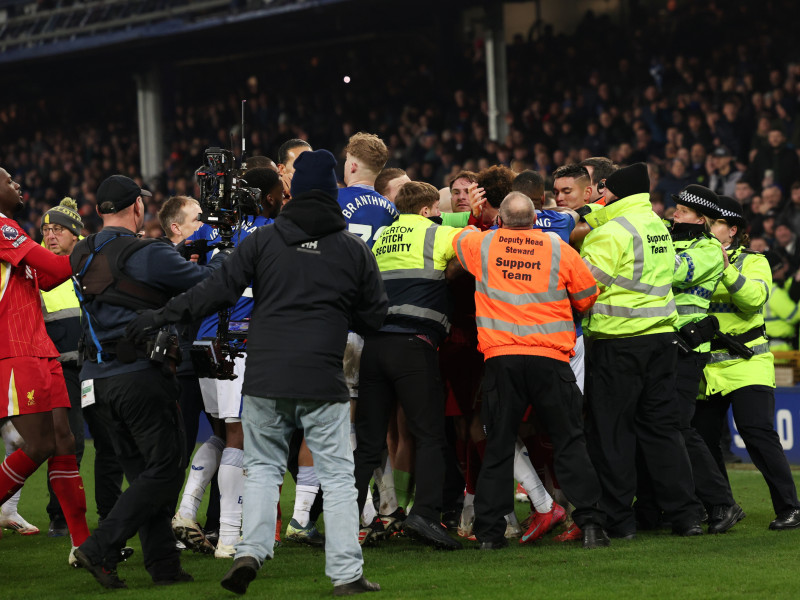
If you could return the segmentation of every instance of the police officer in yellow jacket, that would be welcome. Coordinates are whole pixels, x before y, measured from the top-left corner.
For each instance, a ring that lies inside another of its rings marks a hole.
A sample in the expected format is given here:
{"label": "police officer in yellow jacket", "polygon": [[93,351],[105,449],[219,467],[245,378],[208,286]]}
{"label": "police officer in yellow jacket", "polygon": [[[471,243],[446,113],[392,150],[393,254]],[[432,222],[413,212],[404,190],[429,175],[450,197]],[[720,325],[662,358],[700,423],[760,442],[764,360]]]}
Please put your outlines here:
{"label": "police officer in yellow jacket", "polygon": [[[720,217],[717,194],[705,187],[693,183],[673,197],[676,207],[671,233],[676,253],[673,289],[678,315],[676,325],[681,341],[678,357],[675,393],[679,408],[680,428],[692,466],[696,494],[706,507],[709,519],[708,533],[723,533],[732,527],[746,515],[735,502],[729,482],[720,472],[705,442],[691,425],[704,366],[709,360],[710,341],[716,329],[716,321],[707,315],[710,300],[724,269],[723,253],[719,241],[709,233],[711,220]],[[640,524],[659,515],[647,515],[645,510],[658,505],[654,497],[648,504],[647,483],[649,473],[641,473],[637,493],[636,512]]]}
{"label": "police officer in yellow jacket", "polygon": [[589,340],[587,347],[588,374],[587,383],[588,408],[587,438],[590,452],[604,489],[602,507],[608,516],[607,529],[610,536],[629,539],[635,536],[636,526],[632,504],[636,488],[636,450],[638,442],[660,504],[676,535],[701,535],[699,503],[695,500],[690,463],[679,428],[677,404],[673,394],[677,353],[674,332],[677,315],[672,289],[675,255],[670,234],[652,210],[649,200],[649,177],[644,162],[617,171],[607,178],[608,205],[599,211],[605,214],[605,223],[588,234],[582,246],[581,255],[598,283],[600,294],[584,322],[584,331]]}
{"label": "police officer in yellow jacket", "polygon": [[711,344],[711,358],[704,370],[706,401],[698,401],[693,425],[705,440],[723,474],[727,475],[719,444],[722,423],[731,406],[738,430],[754,463],[766,480],[777,517],[769,525],[770,529],[786,529],[800,527],[800,504],[790,469],[774,426],[774,392],[775,382],[773,358],[765,332],[763,312],[772,284],[771,269],[765,256],[747,249],[749,240],[745,232],[746,225],[740,204],[733,198],[719,196],[721,217],[714,222],[711,230],[725,249],[726,268],[712,297],[709,312],[719,320],[719,329],[728,339],[714,339]]}
{"label": "police officer in yellow jacket", "polygon": [[380,462],[386,439],[388,421],[394,401],[403,407],[416,449],[416,495],[414,505],[404,523],[404,531],[412,537],[442,549],[460,549],[461,544],[449,536],[441,524],[442,492],[445,473],[445,445],[444,394],[439,370],[437,349],[450,328],[451,303],[445,277],[449,261],[455,258],[452,239],[462,230],[437,224],[429,218],[439,216],[439,193],[432,185],[409,181],[403,185],[394,200],[401,217],[386,228],[373,248],[389,300],[388,314],[380,331],[365,338],[360,367],[359,397],[355,417],[357,445],[354,455],[359,511],[363,510],[370,478]]}
{"label": "police officer in yellow jacket", "polygon": [[771,352],[797,350],[797,328],[800,321],[800,311],[797,303],[789,296],[789,289],[792,279],[787,277],[789,266],[787,259],[779,253],[768,250],[765,254],[772,272],[773,284],[771,288],[769,298],[764,308],[764,319]]}

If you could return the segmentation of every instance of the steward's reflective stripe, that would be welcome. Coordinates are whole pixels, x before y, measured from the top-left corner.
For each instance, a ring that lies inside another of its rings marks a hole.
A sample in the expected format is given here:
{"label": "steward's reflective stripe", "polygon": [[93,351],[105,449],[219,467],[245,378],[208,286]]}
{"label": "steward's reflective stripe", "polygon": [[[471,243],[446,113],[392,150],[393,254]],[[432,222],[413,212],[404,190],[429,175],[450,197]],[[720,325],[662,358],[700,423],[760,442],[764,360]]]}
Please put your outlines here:
{"label": "steward's reflective stripe", "polygon": [[447,329],[449,328],[449,321],[446,315],[437,311],[408,304],[400,305],[390,306],[388,310],[388,314],[400,315],[428,319],[438,323]]}
{"label": "steward's reflective stripe", "polygon": [[617,217],[616,221],[626,229],[631,234],[633,242],[634,262],[633,275],[632,280],[636,282],[641,280],[644,264],[644,258],[643,241],[637,229],[624,217]]}
{"label": "steward's reflective stripe", "polygon": [[572,299],[577,300],[581,300],[589,297],[597,292],[597,286],[593,284],[592,286],[582,291],[572,294],[571,295]]}
{"label": "steward's reflective stripe", "polygon": [[488,286],[489,277],[488,270],[488,263],[489,251],[491,246],[491,242],[497,231],[496,229],[491,233],[486,235],[482,241],[480,250],[481,254],[482,274],[481,273],[482,281]]}
{"label": "steward's reflective stripe", "polygon": [[678,305],[677,308],[677,313],[680,315],[705,313],[708,311],[704,308],[699,306],[691,305]]}
{"label": "steward's reflective stripe", "polygon": [[[733,360],[738,360],[740,359],[745,360],[743,357],[725,352],[711,352],[710,357],[709,364]],[[750,348],[754,351],[755,355],[760,355],[769,352],[769,343],[762,343]]]}
{"label": "steward's reflective stripe", "polygon": [[634,281],[618,275],[614,283],[619,286],[627,290],[652,296],[663,297],[672,289],[672,284],[670,283],[659,286],[655,286],[647,284],[641,281]]}
{"label": "steward's reflective stripe", "polygon": [[550,238],[551,255],[550,264],[550,273],[549,278],[548,291],[554,291],[558,288],[561,257],[561,240],[559,236],[552,232],[547,232],[547,234]]}
{"label": "steward's reflective stripe", "polygon": [[533,293],[516,294],[508,291],[496,289],[488,286],[482,281],[476,281],[476,290],[480,293],[484,294],[491,300],[496,300],[508,303],[516,306],[520,306],[532,303],[554,302],[568,298],[567,291],[564,289]]}
{"label": "steward's reflective stripe", "polygon": [[526,325],[504,321],[488,317],[477,316],[477,327],[489,329],[495,331],[501,331],[510,333],[522,337],[535,334],[549,334],[570,331],[574,331],[575,326],[573,320],[563,321],[556,321],[548,323]]}
{"label": "steward's reflective stripe", "polygon": [[419,279],[440,280],[445,278],[444,271],[421,269],[395,269],[393,270],[381,271],[381,276],[383,280],[406,279]]}
{"label": "steward's reflective stripe", "polygon": [[437,224],[433,224],[426,229],[425,233],[423,249],[423,268],[430,271],[434,271],[434,251],[436,231],[439,226]]}
{"label": "steward's reflective stripe", "polygon": [[770,291],[769,287],[765,281],[757,279],[753,279],[751,280],[762,284],[764,287],[767,297],[767,299],[770,295]]}
{"label": "steward's reflective stripe", "polygon": [[608,316],[626,318],[654,318],[659,317],[663,318],[668,317],[676,310],[674,300],[671,300],[666,306],[658,307],[633,308],[596,303],[589,312],[593,315],[600,314]]}
{"label": "steward's reflective stripe", "polygon": [[679,255],[676,254],[675,259],[674,270],[677,270],[680,266],[682,263],[682,261]]}
{"label": "steward's reflective stripe", "polygon": [[614,278],[610,275],[604,272],[603,270],[596,266],[591,264],[586,258],[582,258],[584,262],[589,269],[595,280],[609,287],[614,284]]}
{"label": "steward's reflective stripe", "polygon": [[462,232],[457,235],[456,251],[459,260],[464,268],[466,268],[466,261],[463,254],[462,245],[463,240],[466,236],[476,232],[472,232],[468,229],[465,228]]}
{"label": "steward's reflective stripe", "polygon": [[43,315],[45,323],[72,318],[80,318],[81,314],[80,306],[73,308],[66,308],[51,312],[47,312],[43,311]]}
{"label": "steward's reflective stripe", "polygon": [[734,293],[738,291],[743,287],[747,280],[744,276],[740,273],[737,278],[732,285],[728,287],[729,293]]}

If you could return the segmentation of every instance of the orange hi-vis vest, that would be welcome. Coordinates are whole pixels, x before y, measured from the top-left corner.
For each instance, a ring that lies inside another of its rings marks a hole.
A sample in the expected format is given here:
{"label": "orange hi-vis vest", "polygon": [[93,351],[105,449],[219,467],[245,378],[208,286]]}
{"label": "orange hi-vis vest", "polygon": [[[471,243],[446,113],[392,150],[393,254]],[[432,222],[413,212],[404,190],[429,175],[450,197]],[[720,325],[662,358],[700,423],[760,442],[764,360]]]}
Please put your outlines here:
{"label": "orange hi-vis vest", "polygon": [[501,229],[481,233],[473,227],[467,227],[453,242],[459,262],[476,278],[476,315],[479,349],[487,359],[497,356],[519,354],[544,356],[567,362],[573,354],[576,338],[571,307],[582,313],[592,307],[598,295],[594,278],[575,250],[561,240],[557,234],[534,229],[525,230]]}

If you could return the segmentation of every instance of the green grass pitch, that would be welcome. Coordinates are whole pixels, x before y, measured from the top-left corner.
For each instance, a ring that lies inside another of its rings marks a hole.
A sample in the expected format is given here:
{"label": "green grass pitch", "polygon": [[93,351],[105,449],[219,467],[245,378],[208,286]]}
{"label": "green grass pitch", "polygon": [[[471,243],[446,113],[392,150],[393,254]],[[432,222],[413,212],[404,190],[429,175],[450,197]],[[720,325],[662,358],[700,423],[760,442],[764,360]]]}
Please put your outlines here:
{"label": "green grass pitch", "polygon": [[[772,600],[800,598],[800,575],[797,568],[800,531],[771,532],[766,528],[774,516],[765,482],[757,471],[744,467],[729,471],[735,496],[748,517],[727,534],[684,539],[671,536],[668,532],[643,532],[635,541],[612,541],[611,548],[585,551],[577,544],[559,544],[548,538],[535,544],[522,546],[513,541],[510,548],[493,552],[477,552],[474,542],[466,542],[463,552],[438,552],[397,537],[364,551],[366,576],[384,587],[378,598],[473,599],[486,598],[595,599],[767,599]],[[36,536],[20,536],[6,530],[0,544],[0,599],[13,600],[81,599],[114,596],[120,598],[198,600],[237,597],[221,588],[218,582],[232,562],[185,551],[182,558],[184,568],[194,576],[196,582],[163,588],[154,587],[143,567],[138,537],[130,541],[137,553],[119,568],[120,576],[127,581],[130,590],[103,590],[87,572],[68,567],[69,538],[47,538],[45,468],[41,468],[25,485],[20,506],[21,514],[44,531]],[[332,585],[324,574],[324,552],[285,541],[251,585],[246,597],[292,599],[326,598],[331,596]],[[83,471],[88,500],[90,529],[96,525],[91,470],[94,450],[88,442]],[[285,528],[292,511],[294,483],[287,477],[282,500]],[[525,517],[525,505],[516,504],[520,518]]]}

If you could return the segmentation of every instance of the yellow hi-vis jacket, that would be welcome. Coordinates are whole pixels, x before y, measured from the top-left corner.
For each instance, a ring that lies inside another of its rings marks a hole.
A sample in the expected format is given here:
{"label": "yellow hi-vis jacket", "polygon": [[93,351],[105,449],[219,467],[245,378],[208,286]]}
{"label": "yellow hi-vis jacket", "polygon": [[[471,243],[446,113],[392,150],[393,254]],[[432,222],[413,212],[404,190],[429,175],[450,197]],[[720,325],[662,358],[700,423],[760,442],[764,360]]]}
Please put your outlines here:
{"label": "yellow hi-vis jacket", "polygon": [[597,282],[601,294],[583,322],[584,333],[592,338],[613,338],[672,332],[677,318],[676,307],[672,291],[673,275],[675,267],[675,253],[670,233],[652,210],[647,192],[620,199],[600,210],[609,220],[587,235],[581,249],[581,255]]}

